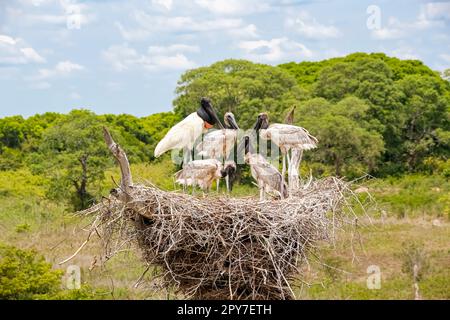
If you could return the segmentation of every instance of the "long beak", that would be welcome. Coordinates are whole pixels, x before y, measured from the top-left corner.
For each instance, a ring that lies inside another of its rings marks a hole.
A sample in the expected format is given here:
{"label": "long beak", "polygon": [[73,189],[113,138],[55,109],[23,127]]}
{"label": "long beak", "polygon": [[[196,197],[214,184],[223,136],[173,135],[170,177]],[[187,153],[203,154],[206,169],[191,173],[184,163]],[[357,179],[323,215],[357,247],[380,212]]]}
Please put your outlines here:
{"label": "long beak", "polygon": [[254,130],[257,131],[260,129],[261,125],[261,120],[258,116],[258,118],[254,126],[253,127]]}
{"label": "long beak", "polygon": [[239,130],[239,127],[237,123],[233,117],[229,117],[228,120],[228,121],[233,129],[238,130]]}
{"label": "long beak", "polygon": [[212,109],[212,114],[216,121],[220,129],[225,129],[223,125],[217,115],[214,109]]}

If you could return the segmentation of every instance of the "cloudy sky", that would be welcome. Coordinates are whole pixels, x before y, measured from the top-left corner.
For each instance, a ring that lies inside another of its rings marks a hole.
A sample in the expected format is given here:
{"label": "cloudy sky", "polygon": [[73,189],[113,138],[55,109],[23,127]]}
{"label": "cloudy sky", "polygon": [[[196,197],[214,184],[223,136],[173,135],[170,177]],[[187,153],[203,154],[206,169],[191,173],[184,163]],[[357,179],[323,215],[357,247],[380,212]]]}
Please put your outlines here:
{"label": "cloudy sky", "polygon": [[66,112],[74,108],[88,108],[98,113],[129,113],[139,116],[170,110],[177,80],[186,69],[207,65],[226,58],[242,58],[270,64],[277,64],[289,61],[319,60],[359,51],[368,52],[382,52],[404,59],[420,59],[436,71],[450,68],[450,1],[400,0],[393,1],[329,0],[131,0],[0,0],[0,116],[20,114],[26,116],[47,111]]}

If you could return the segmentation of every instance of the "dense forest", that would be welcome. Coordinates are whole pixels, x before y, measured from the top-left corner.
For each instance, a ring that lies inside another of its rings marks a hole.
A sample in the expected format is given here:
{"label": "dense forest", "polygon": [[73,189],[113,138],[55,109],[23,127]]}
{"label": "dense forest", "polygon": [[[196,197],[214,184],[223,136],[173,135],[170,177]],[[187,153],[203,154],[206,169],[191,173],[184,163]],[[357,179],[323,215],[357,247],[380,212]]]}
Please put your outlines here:
{"label": "dense forest", "polygon": [[440,173],[450,175],[449,155],[450,151],[450,82],[417,60],[399,60],[380,53],[372,54],[356,53],[344,57],[315,62],[288,63],[278,66],[263,65],[241,60],[225,60],[206,67],[190,70],[183,74],[177,85],[173,112],[160,113],[140,118],[130,115],[97,115],[87,110],[74,110],[68,114],[46,113],[30,117],[14,116],[0,119],[0,170],[12,170],[27,166],[35,174],[48,175],[48,197],[70,199],[77,209],[87,207],[98,195],[94,186],[104,179],[104,170],[112,165],[101,137],[101,126],[108,126],[121,144],[125,147],[132,163],[155,161],[153,151],[156,144],[172,125],[197,108],[200,97],[209,96],[221,117],[227,111],[233,111],[241,128],[250,129],[258,112],[267,111],[272,122],[281,122],[292,107],[296,106],[296,124],[303,126],[320,140],[320,148],[306,154],[307,167],[316,175],[331,174],[353,178],[367,173],[379,177],[410,172]]}

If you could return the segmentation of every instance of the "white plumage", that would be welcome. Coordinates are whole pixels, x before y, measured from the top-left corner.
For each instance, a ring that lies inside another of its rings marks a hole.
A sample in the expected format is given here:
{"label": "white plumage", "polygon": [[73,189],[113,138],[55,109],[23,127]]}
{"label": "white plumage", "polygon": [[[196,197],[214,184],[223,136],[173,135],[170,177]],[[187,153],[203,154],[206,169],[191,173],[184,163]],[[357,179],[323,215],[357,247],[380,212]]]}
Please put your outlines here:
{"label": "white plumage", "polygon": [[234,116],[232,112],[227,112],[224,116],[224,121],[226,129],[217,130],[210,132],[203,137],[203,141],[197,145],[197,151],[199,152],[199,156],[214,158],[227,159],[237,140],[238,129],[239,129]]}
{"label": "white plumage", "polygon": [[202,142],[198,144],[197,149],[199,156],[202,156],[212,158],[227,158],[235,144],[237,136],[237,130],[229,129],[225,129],[221,130],[216,130],[211,132],[204,136],[204,138]]}
{"label": "white plumage", "polygon": [[[269,139],[279,147],[282,153],[282,174],[283,181],[285,181],[286,165],[286,156],[288,156],[288,164],[289,168],[292,168],[288,154],[289,150],[296,150],[296,159],[297,170],[301,160],[303,150],[309,150],[317,147],[318,140],[305,129],[301,127],[287,124],[272,124],[266,129],[260,130],[260,136],[262,139],[269,140]],[[284,183],[281,187],[284,188]]]}
{"label": "white plumage", "polygon": [[269,128],[260,130],[260,137],[266,140],[270,140],[269,139],[279,146],[283,153],[285,153],[293,148],[304,150],[308,150],[313,149],[317,147],[318,140],[313,136],[305,129],[301,127],[292,125],[284,124],[273,124],[269,126]]}
{"label": "white plumage", "polygon": [[191,161],[184,166],[182,170],[178,171],[175,175],[175,181],[179,184],[185,186],[198,186],[205,191],[209,190],[214,180],[220,179],[222,176],[222,171],[223,167],[220,161],[213,159],[207,159],[203,160],[195,160]]}
{"label": "white plumage", "polygon": [[181,149],[186,148],[191,151],[196,140],[201,134],[206,132],[207,130],[204,126],[204,120],[195,112],[194,112],[170,129],[163,139],[159,142],[155,149],[155,157],[158,157],[169,150],[176,149]]}

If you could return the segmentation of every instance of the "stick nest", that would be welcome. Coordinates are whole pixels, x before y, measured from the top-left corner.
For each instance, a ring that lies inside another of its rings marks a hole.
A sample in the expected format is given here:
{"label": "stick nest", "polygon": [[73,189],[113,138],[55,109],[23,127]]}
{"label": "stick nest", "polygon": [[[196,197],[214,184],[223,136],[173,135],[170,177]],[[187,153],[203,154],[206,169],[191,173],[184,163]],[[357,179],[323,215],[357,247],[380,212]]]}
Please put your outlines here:
{"label": "stick nest", "polygon": [[[309,253],[322,241],[333,242],[336,229],[354,221],[348,202],[351,193],[349,184],[335,177],[312,181],[307,187],[299,190],[285,200],[269,200],[261,202],[253,198],[236,198],[213,195],[195,197],[177,192],[167,192],[153,186],[133,185],[125,196],[119,189],[114,189],[109,197],[83,213],[94,214],[95,219],[91,227],[101,236],[107,260],[130,244],[136,244],[142,253],[143,258],[148,265],[160,267],[165,286],[175,288],[188,297],[198,299],[291,299],[296,298],[290,284],[300,275],[299,268],[308,258]],[[128,201],[119,200],[126,196]]]}

